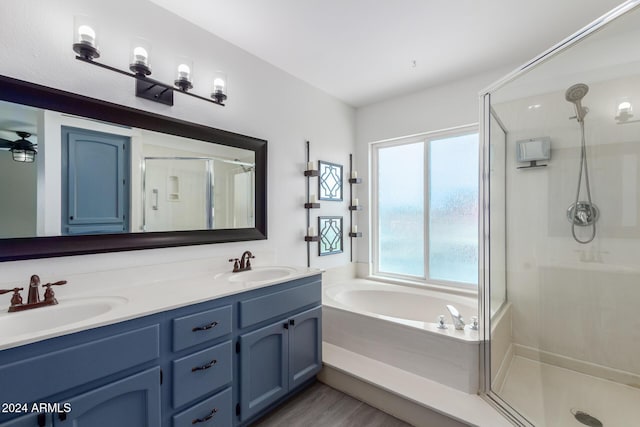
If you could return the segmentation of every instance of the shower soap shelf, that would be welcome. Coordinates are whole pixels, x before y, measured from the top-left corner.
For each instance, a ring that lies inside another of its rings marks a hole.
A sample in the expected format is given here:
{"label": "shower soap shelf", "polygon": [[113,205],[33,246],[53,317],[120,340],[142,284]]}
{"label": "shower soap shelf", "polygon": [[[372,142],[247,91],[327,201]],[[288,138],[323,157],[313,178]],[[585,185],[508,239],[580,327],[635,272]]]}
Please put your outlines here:
{"label": "shower soap shelf", "polygon": [[526,166],[518,166],[517,169],[527,169],[536,168],[545,167],[548,165],[546,164],[537,164],[537,161],[534,160],[529,162],[530,164]]}

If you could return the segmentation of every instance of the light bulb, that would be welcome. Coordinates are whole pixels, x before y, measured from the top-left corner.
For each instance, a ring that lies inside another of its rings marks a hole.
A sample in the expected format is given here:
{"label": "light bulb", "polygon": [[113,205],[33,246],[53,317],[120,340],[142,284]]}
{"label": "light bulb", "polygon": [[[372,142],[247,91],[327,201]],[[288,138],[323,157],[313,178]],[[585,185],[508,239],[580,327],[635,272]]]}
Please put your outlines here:
{"label": "light bulb", "polygon": [[137,63],[147,65],[148,63],[148,53],[146,49],[142,47],[139,46],[133,49],[134,61]]}
{"label": "light bulb", "polygon": [[95,42],[95,38],[96,36],[95,32],[90,26],[86,25],[82,25],[78,27],[78,32],[80,40],[80,42],[92,45],[93,46]]}
{"label": "light bulb", "polygon": [[633,112],[633,107],[631,102],[627,100],[621,100],[618,104],[615,119],[619,123],[623,123],[628,121],[633,117],[632,110]]}
{"label": "light bulb", "polygon": [[221,78],[215,78],[213,84],[215,93],[224,93],[225,83],[225,81]]}
{"label": "light bulb", "polygon": [[631,103],[627,101],[622,101],[618,106],[618,113],[627,113],[631,112]]}
{"label": "light bulb", "polygon": [[179,78],[189,80],[190,76],[191,70],[189,66],[185,64],[180,64],[178,67],[178,76]]}

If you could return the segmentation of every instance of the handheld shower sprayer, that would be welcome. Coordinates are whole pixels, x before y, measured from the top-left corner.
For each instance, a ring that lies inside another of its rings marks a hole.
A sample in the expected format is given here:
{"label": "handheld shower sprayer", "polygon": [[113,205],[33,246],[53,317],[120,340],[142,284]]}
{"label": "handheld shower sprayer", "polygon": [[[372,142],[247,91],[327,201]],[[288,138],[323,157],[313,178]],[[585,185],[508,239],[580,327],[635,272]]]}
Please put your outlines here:
{"label": "handheld shower sprayer", "polygon": [[[579,243],[584,244],[591,242],[595,238],[596,232],[596,222],[599,216],[599,211],[596,205],[592,201],[591,196],[588,170],[585,133],[584,119],[588,111],[588,108],[582,106],[581,101],[588,92],[590,88],[585,84],[580,83],[570,86],[565,93],[565,99],[569,102],[574,104],[576,115],[575,117],[580,124],[581,134],[581,145],[579,174],[575,202],[567,209],[567,218],[571,224],[572,237]],[[591,236],[586,240],[582,240],[577,236],[575,228],[577,226],[583,227],[592,226],[592,231]],[[580,193],[583,176],[583,170],[585,183],[587,199],[586,201],[580,201]]]}
{"label": "handheld shower sprayer", "polygon": [[565,93],[565,99],[569,102],[573,103],[575,107],[576,114],[576,118],[579,122],[583,122],[584,118],[589,110],[581,105],[581,101],[588,92],[590,88],[585,84],[579,83],[569,87]]}

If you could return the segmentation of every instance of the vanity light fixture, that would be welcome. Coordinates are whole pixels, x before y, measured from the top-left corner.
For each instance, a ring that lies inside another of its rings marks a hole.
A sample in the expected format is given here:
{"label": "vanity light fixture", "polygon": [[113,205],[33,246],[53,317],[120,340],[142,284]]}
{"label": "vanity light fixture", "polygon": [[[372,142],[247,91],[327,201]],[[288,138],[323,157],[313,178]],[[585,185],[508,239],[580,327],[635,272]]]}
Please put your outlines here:
{"label": "vanity light fixture", "polygon": [[191,61],[186,59],[184,59],[178,62],[176,78],[174,84],[183,91],[187,91],[193,88],[192,79],[193,65]]}
{"label": "vanity light fixture", "polygon": [[219,71],[214,74],[213,86],[213,90],[211,96],[211,97],[215,99],[220,103],[224,102],[227,98],[226,92],[227,82],[226,74]]}
{"label": "vanity light fixture", "polygon": [[141,39],[138,39],[132,44],[130,65],[129,69],[134,73],[139,76],[147,76],[151,74],[151,69],[149,65],[149,52],[151,51],[151,47],[149,43]]}
{"label": "vanity light fixture", "polygon": [[100,57],[96,41],[97,33],[94,25],[85,16],[76,16],[74,20],[74,37],[73,50],[77,54],[76,59],[80,61],[101,67],[136,79],[136,96],[167,105],[173,106],[173,95],[175,91],[222,106],[227,98],[227,79],[224,73],[216,72],[213,77],[213,89],[210,98],[187,92],[193,88],[192,77],[193,64],[189,61],[182,61],[178,64],[176,78],[173,85],[160,82],[149,77],[152,73],[149,62],[151,47],[149,43],[141,39],[137,39],[132,46],[129,71],[122,70],[93,60]]}

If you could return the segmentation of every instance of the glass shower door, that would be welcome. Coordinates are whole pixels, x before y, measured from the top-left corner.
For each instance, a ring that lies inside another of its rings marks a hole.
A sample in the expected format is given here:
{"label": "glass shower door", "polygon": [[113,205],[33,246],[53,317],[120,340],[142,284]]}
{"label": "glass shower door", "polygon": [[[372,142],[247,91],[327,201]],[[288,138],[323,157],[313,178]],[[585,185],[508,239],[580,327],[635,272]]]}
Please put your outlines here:
{"label": "glass shower door", "polygon": [[[569,42],[545,56],[524,71],[492,88],[485,97],[484,169],[486,202],[483,297],[486,336],[490,339],[485,356],[485,382],[488,395],[517,425],[559,427],[640,425],[640,317],[637,313],[640,299],[640,118],[633,109],[640,106],[640,50],[631,47],[640,45],[640,1],[629,1]],[[548,141],[551,145],[549,156],[537,141]]]}

